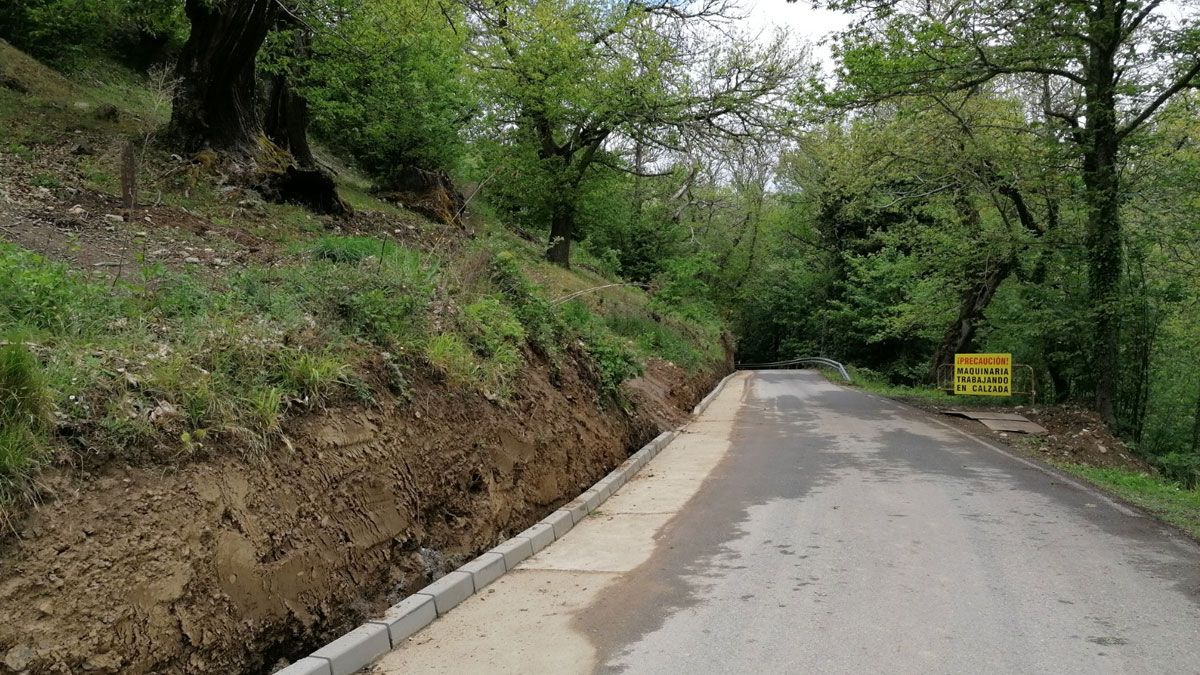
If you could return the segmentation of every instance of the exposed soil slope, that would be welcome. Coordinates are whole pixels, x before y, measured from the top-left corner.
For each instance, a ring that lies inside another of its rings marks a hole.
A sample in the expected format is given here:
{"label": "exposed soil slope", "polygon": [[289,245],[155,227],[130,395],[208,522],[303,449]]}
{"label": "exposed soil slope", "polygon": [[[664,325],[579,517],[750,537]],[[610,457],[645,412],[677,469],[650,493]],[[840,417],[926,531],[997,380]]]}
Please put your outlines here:
{"label": "exposed soil slope", "polygon": [[552,385],[548,369],[531,367],[510,404],[497,405],[477,396],[454,396],[433,381],[415,382],[410,404],[335,409],[294,421],[286,431],[291,446],[265,457],[221,458],[174,468],[113,468],[87,482],[59,475],[61,497],[36,511],[5,546],[0,561],[0,650],[3,672],[262,672],[307,650],[541,517],[550,507],[575,495],[623,459],[629,449],[657,434],[663,423],[678,421],[721,373],[690,378],[672,364],[653,363],[643,381],[628,383],[632,414],[596,402],[591,375],[573,360]]}
{"label": "exposed soil slope", "polygon": [[[990,436],[1026,453],[1051,462],[1066,462],[1101,468],[1114,468],[1154,474],[1158,472],[1151,465],[1128,448],[1125,443],[1109,430],[1096,413],[1080,406],[1071,404],[1049,405],[1044,404],[1033,406],[988,406],[972,405],[970,409],[976,411],[1019,413],[1047,429],[1048,433],[1043,435],[1031,435],[992,431],[979,422],[955,416],[940,415],[940,419],[977,435]],[[903,403],[941,414],[946,408],[915,397],[898,397]]]}

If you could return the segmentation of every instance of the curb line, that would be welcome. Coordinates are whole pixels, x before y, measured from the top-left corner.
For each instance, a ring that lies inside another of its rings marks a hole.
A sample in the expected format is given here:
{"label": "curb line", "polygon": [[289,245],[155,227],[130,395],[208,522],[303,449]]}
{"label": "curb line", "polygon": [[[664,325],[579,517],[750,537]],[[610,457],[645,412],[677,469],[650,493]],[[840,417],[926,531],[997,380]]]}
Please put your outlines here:
{"label": "curb line", "polygon": [[[561,538],[614,494],[680,433],[684,425],[661,433],[590,488],[534,525],[428,585],[385,611],[382,617],[371,619],[305,657],[278,671],[273,675],[350,675],[369,665],[457,605],[516,567],[519,563]],[[708,408],[737,370],[724,377],[694,408],[692,414],[698,415]]]}

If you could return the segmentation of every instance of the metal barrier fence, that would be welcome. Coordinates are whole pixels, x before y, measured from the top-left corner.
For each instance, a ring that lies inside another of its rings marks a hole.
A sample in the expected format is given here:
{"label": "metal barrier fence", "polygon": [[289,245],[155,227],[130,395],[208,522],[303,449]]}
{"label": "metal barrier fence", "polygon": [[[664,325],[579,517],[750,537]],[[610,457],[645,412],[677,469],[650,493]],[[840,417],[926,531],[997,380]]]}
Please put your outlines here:
{"label": "metal barrier fence", "polygon": [[740,370],[773,369],[782,369],[802,367],[806,365],[815,364],[837,370],[846,382],[850,382],[851,378],[844,366],[838,362],[824,357],[803,357],[799,358],[767,363],[747,364],[742,363],[736,364],[736,368]]}

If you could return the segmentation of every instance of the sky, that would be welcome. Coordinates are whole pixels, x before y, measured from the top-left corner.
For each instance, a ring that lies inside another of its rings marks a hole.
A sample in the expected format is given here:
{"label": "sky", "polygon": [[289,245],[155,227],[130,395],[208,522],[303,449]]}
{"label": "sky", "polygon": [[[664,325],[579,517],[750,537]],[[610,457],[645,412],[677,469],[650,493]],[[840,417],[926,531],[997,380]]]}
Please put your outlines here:
{"label": "sky", "polygon": [[769,35],[774,26],[786,27],[798,41],[811,43],[813,47],[813,55],[821,61],[827,71],[831,70],[829,45],[822,46],[818,44],[831,33],[847,27],[850,21],[850,15],[825,10],[813,9],[807,0],[789,3],[784,0],[742,0],[741,5],[748,16],[745,20],[745,29]]}

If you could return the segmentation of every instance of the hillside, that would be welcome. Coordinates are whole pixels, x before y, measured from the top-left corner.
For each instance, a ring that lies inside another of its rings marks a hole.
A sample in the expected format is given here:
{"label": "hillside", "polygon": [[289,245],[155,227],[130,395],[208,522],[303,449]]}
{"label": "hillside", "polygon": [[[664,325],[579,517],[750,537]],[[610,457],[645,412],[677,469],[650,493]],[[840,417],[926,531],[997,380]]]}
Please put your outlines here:
{"label": "hillside", "polygon": [[[686,319],[637,288],[622,286],[565,296],[618,282],[581,260],[570,272],[543,262],[539,248],[484,216],[439,223],[371,195],[370,182],[325,154],[354,213],[322,217],[231,184],[202,158],[173,156],[154,141],[168,111],[150,79],[101,62],[85,75],[66,77],[0,44],[0,289],[5,383],[22,396],[0,442],[0,480],[7,533],[0,549],[0,652],[12,671],[176,672],[261,671],[292,658],[543,515],[619,463],[629,450],[674,423],[731,363],[718,325]],[[137,144],[138,205],[125,215],[120,201],[122,151],[126,138]]]}

